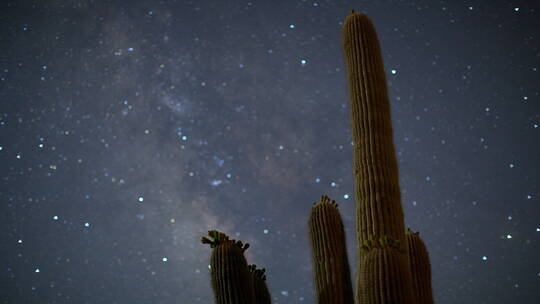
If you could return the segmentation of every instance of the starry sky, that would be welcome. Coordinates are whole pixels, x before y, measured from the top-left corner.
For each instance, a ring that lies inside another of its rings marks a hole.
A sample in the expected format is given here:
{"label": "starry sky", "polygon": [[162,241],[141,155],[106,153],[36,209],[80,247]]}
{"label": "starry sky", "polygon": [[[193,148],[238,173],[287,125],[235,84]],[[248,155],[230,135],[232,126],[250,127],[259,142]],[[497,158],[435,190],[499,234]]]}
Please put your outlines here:
{"label": "starry sky", "polygon": [[406,226],[421,233],[431,256],[435,303],[540,303],[540,81],[540,3],[534,1],[136,1],[2,1],[0,8],[0,242],[0,303],[213,303],[208,268],[210,249],[199,242],[208,229],[219,229],[252,245],[246,253],[248,261],[266,269],[274,303],[315,303],[307,225],[310,207],[323,193],[338,201],[345,225],[352,273],[357,274],[350,120],[345,70],[341,46],[341,25],[351,8],[369,14],[378,31],[387,75]]}

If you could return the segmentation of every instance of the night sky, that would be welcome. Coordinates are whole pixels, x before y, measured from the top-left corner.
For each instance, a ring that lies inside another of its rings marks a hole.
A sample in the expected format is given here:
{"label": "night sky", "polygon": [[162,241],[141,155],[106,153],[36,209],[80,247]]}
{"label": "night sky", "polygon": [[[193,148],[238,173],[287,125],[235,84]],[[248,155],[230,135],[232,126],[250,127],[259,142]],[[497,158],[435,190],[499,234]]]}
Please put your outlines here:
{"label": "night sky", "polygon": [[540,303],[540,3],[536,1],[66,1],[2,1],[0,8],[0,267],[0,303],[213,303],[208,266],[211,249],[199,242],[208,229],[218,229],[251,244],[246,254],[248,262],[267,268],[268,284],[275,303],[315,303],[307,220],[311,206],[323,193],[338,201],[345,226],[352,273],[356,275],[356,252],[350,120],[345,70],[341,46],[341,24],[351,9],[369,14],[378,31],[387,75],[406,226],[422,235],[431,256],[435,303]]}

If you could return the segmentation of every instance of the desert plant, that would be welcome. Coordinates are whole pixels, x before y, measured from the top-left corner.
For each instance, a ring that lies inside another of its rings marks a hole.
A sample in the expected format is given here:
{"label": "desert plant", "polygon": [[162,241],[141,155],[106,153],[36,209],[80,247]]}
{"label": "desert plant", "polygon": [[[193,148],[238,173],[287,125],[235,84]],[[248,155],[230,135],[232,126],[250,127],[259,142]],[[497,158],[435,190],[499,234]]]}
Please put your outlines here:
{"label": "desert plant", "polygon": [[412,277],[414,298],[417,304],[433,304],[433,299],[431,281],[431,269],[428,252],[426,247],[418,232],[414,232],[408,229],[407,234],[407,242],[409,249],[409,261],[411,269]]}
{"label": "desert plant", "polygon": [[[347,69],[353,141],[353,167],[355,182],[357,238],[360,245],[370,240],[383,238],[397,244],[398,249],[383,245],[373,253],[359,250],[359,274],[366,274],[357,276],[357,299],[359,304],[368,303],[389,303],[383,301],[390,298],[396,303],[412,303],[411,291],[412,285],[410,269],[408,262],[404,220],[398,176],[398,169],[394,145],[386,81],[379,43],[373,24],[365,14],[353,13],[345,20],[343,34],[343,49]],[[381,257],[389,263],[384,267],[375,267],[369,263],[379,264]],[[391,284],[393,291],[388,290],[386,283]],[[371,280],[378,281],[379,285],[371,284]],[[395,276],[396,272],[400,277],[399,281]],[[365,273],[368,269],[374,273]],[[391,296],[385,292],[391,292]]]}
{"label": "desert plant", "polygon": [[344,229],[337,203],[324,194],[320,201],[314,204],[311,210],[308,223],[313,261],[317,303],[327,303],[346,304],[354,302],[346,245]]}
{"label": "desert plant", "polygon": [[226,234],[213,230],[208,232],[208,237],[202,237],[202,244],[209,244],[212,249],[210,264],[211,270],[211,280],[216,304],[253,304],[255,299],[254,288],[253,290],[251,275],[244,255],[244,251],[249,248],[249,244],[244,244],[240,241],[230,239]]}
{"label": "desert plant", "polygon": [[[312,207],[308,224],[312,250],[317,303],[324,304],[354,304],[371,304],[432,304],[431,273],[427,251],[418,234],[406,232],[401,201],[397,162],[395,152],[387,88],[379,42],[373,25],[367,16],[353,11],[345,20],[343,28],[343,49],[347,71],[354,150],[353,167],[355,182],[356,216],[358,247],[358,269],[356,295],[353,295],[343,226],[337,203],[325,195]],[[217,303],[271,303],[265,283],[265,276],[253,266],[248,267],[243,256],[244,246],[241,242],[229,240],[227,236],[214,230],[208,233],[214,239],[203,238],[203,243],[209,243],[214,249],[212,256],[212,284]]]}

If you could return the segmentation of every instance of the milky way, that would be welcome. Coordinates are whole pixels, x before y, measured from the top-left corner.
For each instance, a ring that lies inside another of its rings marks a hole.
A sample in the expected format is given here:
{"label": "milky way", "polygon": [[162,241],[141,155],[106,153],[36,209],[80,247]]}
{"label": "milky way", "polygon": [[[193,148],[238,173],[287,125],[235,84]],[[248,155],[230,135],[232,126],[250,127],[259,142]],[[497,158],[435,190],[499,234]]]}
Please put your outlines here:
{"label": "milky way", "polygon": [[347,89],[341,45],[341,25],[351,8],[369,14],[378,31],[387,75],[406,224],[423,236],[430,254],[436,303],[536,303],[540,301],[540,188],[540,95],[539,71],[540,4],[529,1],[216,1],[4,1],[0,7],[0,125],[1,273],[0,298],[3,303],[213,303],[208,268],[210,249],[199,242],[208,229],[219,229],[252,245],[246,253],[249,262],[266,268],[274,303],[314,303],[307,219],[311,205],[324,193],[339,202],[346,229],[351,264],[356,265],[356,255],[351,138]]}

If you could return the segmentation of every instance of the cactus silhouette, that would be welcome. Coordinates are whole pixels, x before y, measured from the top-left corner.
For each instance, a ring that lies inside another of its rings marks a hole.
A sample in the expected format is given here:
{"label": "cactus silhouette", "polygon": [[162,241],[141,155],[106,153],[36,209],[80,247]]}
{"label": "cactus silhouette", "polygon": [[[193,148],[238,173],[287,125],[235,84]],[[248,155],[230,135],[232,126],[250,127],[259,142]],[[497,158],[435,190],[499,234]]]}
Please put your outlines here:
{"label": "cactus silhouette", "polygon": [[433,299],[431,283],[431,268],[429,260],[429,256],[426,247],[419,234],[419,232],[413,232],[408,228],[407,235],[407,241],[409,249],[409,258],[412,276],[414,299],[417,304],[433,304]]}
{"label": "cactus silhouette", "polygon": [[354,302],[344,231],[342,222],[337,203],[333,201],[327,196],[323,195],[320,201],[314,204],[311,210],[308,223],[313,260],[317,303],[327,303],[346,304]]}
{"label": "cactus silhouette", "polygon": [[[397,160],[395,153],[387,88],[379,42],[373,25],[367,16],[353,11],[345,20],[343,28],[343,47],[348,81],[353,141],[353,171],[355,179],[356,223],[358,246],[358,270],[355,296],[353,294],[343,226],[337,203],[325,195],[312,207],[308,223],[313,263],[317,304],[432,304],[431,272],[427,250],[418,233],[406,232],[399,185]],[[246,303],[270,304],[271,300],[265,281],[264,269],[259,271],[254,265],[247,266],[243,253],[248,246],[239,241],[231,240],[221,232],[209,231],[210,238],[203,237],[202,242],[210,245],[213,250],[211,260],[213,290],[217,304]]]}
{"label": "cactus silhouette", "polygon": [[215,301],[218,304],[250,304],[254,303],[255,296],[250,272],[243,252],[249,247],[249,244],[244,244],[240,241],[230,239],[226,234],[213,230],[207,233],[210,238],[202,237],[202,244],[209,244],[213,248],[210,265],[211,271],[212,287],[214,291]]}
{"label": "cactus silhouette", "polygon": [[[404,220],[399,186],[397,162],[394,149],[392,129],[386,81],[379,43],[373,24],[365,15],[354,12],[345,19],[343,34],[343,47],[347,69],[353,140],[353,168],[355,179],[357,234],[359,244],[364,244],[384,238],[399,248],[383,245],[378,247],[374,253],[364,250],[359,252],[359,273],[364,275],[357,278],[357,295],[358,303],[412,303],[412,279],[408,260]],[[380,258],[389,262],[384,267],[374,267],[382,263]],[[373,279],[378,284],[372,284]]]}
{"label": "cactus silhouette", "polygon": [[255,297],[255,303],[260,304],[271,304],[271,297],[268,289],[266,283],[265,268],[259,269],[256,268],[256,265],[249,265],[248,267],[250,271],[252,283],[253,288]]}

